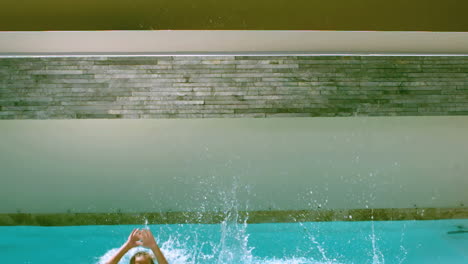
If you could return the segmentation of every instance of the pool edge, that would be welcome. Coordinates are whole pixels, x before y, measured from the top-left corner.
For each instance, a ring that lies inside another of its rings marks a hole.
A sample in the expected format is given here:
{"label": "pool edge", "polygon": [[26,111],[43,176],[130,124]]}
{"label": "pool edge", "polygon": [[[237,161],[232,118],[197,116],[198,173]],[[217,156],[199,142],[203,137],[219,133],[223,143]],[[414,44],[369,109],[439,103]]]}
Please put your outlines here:
{"label": "pool edge", "polygon": [[[150,224],[211,224],[220,223],[229,218],[228,214],[221,212],[158,212],[136,213],[75,213],[71,212],[63,213],[19,213],[6,213],[0,214],[0,226],[18,226],[22,225],[35,226],[70,226],[93,225]],[[311,210],[269,211],[240,211],[236,216],[237,222],[256,223],[277,223],[300,222],[346,221],[369,221],[428,220],[451,219],[468,219],[468,208],[380,208],[378,209]]]}

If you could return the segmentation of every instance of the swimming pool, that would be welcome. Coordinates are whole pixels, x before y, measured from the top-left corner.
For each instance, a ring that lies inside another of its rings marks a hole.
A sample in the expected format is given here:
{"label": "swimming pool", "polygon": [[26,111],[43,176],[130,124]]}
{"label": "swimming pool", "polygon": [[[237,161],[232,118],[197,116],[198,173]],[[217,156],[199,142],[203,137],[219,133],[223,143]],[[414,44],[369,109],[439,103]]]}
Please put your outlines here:
{"label": "swimming pool", "polygon": [[[330,263],[383,264],[402,263],[407,264],[426,263],[424,264],[439,263],[462,264],[468,263],[468,232],[459,232],[468,228],[468,219],[452,219],[450,220],[334,222],[278,223],[272,224],[203,224],[149,225],[170,263],[237,263],[241,264],[278,263],[296,264],[307,263],[321,264]],[[136,227],[141,228],[145,225],[116,225],[106,226],[39,227],[25,226],[0,227],[0,254],[2,263],[71,263],[76,264],[102,263],[114,249],[118,248],[126,239],[131,230]],[[120,263],[128,263],[127,255]]]}

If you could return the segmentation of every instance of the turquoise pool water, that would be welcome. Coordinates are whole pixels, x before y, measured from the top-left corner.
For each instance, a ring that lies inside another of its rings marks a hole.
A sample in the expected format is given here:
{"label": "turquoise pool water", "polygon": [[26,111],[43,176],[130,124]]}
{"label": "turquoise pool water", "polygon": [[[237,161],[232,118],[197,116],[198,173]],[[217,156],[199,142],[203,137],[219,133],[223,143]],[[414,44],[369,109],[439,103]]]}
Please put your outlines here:
{"label": "turquoise pool water", "polygon": [[[313,263],[317,264],[334,263],[354,263],[358,264],[373,263],[388,263],[429,264],[433,263],[456,264],[468,264],[468,233],[458,232],[450,234],[449,232],[467,230],[468,218],[459,220],[406,221],[344,222],[320,222],[265,224],[230,224],[226,223],[209,225],[195,224],[167,225],[147,225],[153,231],[170,263],[222,263],[251,264],[264,263],[273,264],[286,263],[290,264]],[[114,226],[44,227],[19,226],[9,227],[0,227],[0,263],[61,263],[80,264],[101,263],[126,240],[130,231],[135,227],[144,228],[146,225],[119,225]],[[121,263],[128,263],[127,255]]]}

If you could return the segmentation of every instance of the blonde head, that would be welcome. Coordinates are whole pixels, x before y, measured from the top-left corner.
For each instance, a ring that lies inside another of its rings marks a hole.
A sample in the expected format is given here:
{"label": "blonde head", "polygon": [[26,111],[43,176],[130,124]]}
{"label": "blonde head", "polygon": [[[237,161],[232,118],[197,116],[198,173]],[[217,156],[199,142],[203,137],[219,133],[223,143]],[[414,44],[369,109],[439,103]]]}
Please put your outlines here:
{"label": "blonde head", "polygon": [[153,258],[152,255],[146,252],[142,251],[138,252],[130,259],[130,264],[154,264]]}

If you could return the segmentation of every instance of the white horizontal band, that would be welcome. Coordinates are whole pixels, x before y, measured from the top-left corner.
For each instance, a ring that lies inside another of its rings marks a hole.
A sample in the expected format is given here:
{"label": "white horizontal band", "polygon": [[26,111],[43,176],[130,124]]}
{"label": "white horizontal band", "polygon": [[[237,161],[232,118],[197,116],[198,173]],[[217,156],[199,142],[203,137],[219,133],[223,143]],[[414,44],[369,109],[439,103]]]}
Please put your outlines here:
{"label": "white horizontal band", "polygon": [[468,32],[416,32],[404,31],[400,32],[392,31],[287,31],[203,30],[167,30],[157,31],[22,31],[0,32],[0,56],[67,56],[118,55],[122,56],[155,55],[268,55],[468,55]]}

